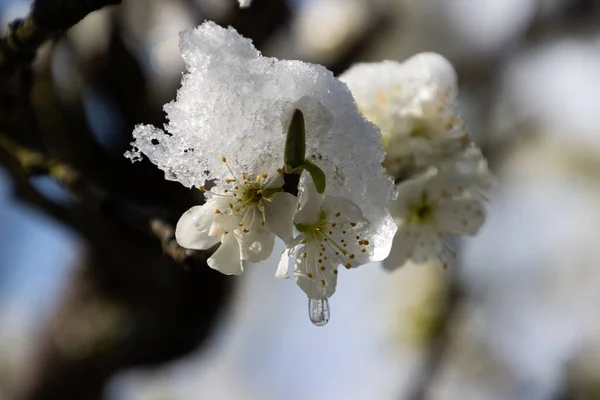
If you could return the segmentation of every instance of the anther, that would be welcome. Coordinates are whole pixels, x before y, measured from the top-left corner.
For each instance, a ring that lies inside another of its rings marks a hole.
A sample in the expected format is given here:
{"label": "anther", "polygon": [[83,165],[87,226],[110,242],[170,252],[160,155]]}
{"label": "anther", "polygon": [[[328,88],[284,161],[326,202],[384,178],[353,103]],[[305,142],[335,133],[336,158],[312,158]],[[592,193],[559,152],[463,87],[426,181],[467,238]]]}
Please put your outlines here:
{"label": "anther", "polygon": [[221,162],[226,163],[227,161],[225,157],[221,157]]}
{"label": "anther", "polygon": [[215,212],[215,214],[219,214],[222,212],[218,209],[216,209]]}
{"label": "anther", "polygon": [[308,272],[310,273],[307,273],[307,277],[310,278],[314,277],[313,276],[312,273]]}

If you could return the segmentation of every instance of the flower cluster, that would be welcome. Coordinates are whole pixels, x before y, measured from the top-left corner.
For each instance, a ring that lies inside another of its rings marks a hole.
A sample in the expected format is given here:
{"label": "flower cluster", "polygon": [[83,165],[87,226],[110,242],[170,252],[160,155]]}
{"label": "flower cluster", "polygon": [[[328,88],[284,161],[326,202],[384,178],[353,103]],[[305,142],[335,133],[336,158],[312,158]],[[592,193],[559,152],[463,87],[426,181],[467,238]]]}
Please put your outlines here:
{"label": "flower cluster", "polygon": [[276,236],[286,244],[275,275],[287,279],[290,261],[294,259],[294,279],[308,297],[311,320],[321,326],[329,319],[328,298],[334,294],[340,269],[351,269],[370,262],[383,260],[387,267],[439,259],[446,265],[453,253],[446,240],[449,234],[472,235],[481,227],[485,213],[483,202],[490,175],[480,150],[471,142],[453,105],[457,94],[455,70],[441,55],[421,54],[401,64],[389,61],[377,64],[358,64],[345,73],[341,82],[322,66],[263,57],[252,44],[231,28],[224,29],[208,21],[196,29],[182,32],[180,46],[186,69],[176,100],[164,106],[169,121],[164,130],[146,124],[135,127],[133,149],[125,154],[134,162],[145,156],[165,172],[165,178],[202,190],[207,201],[184,212],[176,227],[176,240],[185,248],[204,250],[219,245],[207,262],[210,267],[228,275],[240,275],[249,265],[266,260],[272,254]]}
{"label": "flower cluster", "polygon": [[439,54],[423,53],[415,56],[402,63],[391,61],[357,64],[344,73],[340,79],[347,83],[364,115],[380,127],[386,152],[385,165],[398,183],[398,197],[391,209],[398,227],[390,257],[383,262],[390,269],[404,265],[408,260],[417,263],[439,261],[445,266],[453,259],[454,253],[448,242],[449,235],[474,235],[483,223],[485,214],[484,201],[491,180],[486,161],[479,149],[470,139],[456,110],[455,103],[458,91],[456,74],[451,64]]}
{"label": "flower cluster", "polygon": [[[285,61],[263,57],[250,42],[231,28],[225,29],[208,21],[196,29],[182,32],[180,45],[186,69],[176,100],[164,106],[169,121],[164,130],[146,124],[135,127],[133,147],[125,156],[137,162],[144,155],[166,173],[165,178],[205,191],[206,202],[187,211],[177,223],[176,238],[181,246],[193,249],[206,249],[221,244],[208,261],[209,266],[226,274],[240,274],[251,263],[263,261],[271,255],[276,235],[287,246],[275,276],[288,277],[288,258],[295,255],[294,275],[298,284],[311,300],[323,302],[335,292],[339,265],[350,268],[388,256],[397,227],[387,208],[396,195],[395,185],[382,166],[384,156],[379,129],[360,113],[347,86],[322,66],[295,61]],[[296,142],[297,165],[288,164],[288,143]]]}

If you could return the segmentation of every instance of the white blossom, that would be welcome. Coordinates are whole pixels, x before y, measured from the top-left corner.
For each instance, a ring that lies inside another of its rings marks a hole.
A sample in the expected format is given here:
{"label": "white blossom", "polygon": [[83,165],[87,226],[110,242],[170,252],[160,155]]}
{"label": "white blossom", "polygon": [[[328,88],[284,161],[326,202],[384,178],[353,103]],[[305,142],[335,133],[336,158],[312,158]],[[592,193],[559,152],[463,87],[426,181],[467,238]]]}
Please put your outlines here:
{"label": "white blossom", "polygon": [[299,234],[290,246],[282,255],[276,276],[286,278],[290,257],[296,254],[295,268],[294,275],[297,283],[310,299],[326,299],[334,294],[337,282],[338,269],[340,265],[348,269],[354,268],[373,260],[373,246],[368,235],[368,221],[364,218],[360,208],[349,199],[340,197],[318,195],[313,183],[309,182],[304,189],[301,198],[301,207],[294,217],[294,224]]}
{"label": "white blossom", "polygon": [[204,205],[192,207],[180,219],[176,228],[176,240],[184,248],[205,250],[220,242],[220,246],[207,262],[210,267],[228,275],[243,273],[244,261],[257,262],[262,261],[269,257],[274,246],[275,234],[287,242],[291,242],[293,233],[292,218],[298,207],[298,202],[295,196],[282,192],[283,180],[281,170],[272,175],[265,173],[256,177],[241,173],[239,177],[232,174],[224,188],[215,188],[209,192],[210,197]]}
{"label": "white blossom", "polygon": [[251,6],[252,0],[238,0],[240,8],[247,8]]}
{"label": "white blossom", "polygon": [[226,157],[234,170],[270,174],[282,167],[287,126],[293,110],[298,107],[303,113],[306,126],[306,157],[325,172],[327,185],[326,195],[347,198],[357,205],[369,221],[375,258],[382,259],[387,256],[396,227],[386,207],[394,197],[395,187],[382,166],[384,155],[379,129],[361,115],[347,86],[324,67],[308,63],[263,57],[250,40],[243,38],[232,28],[225,29],[211,22],[206,22],[197,28],[180,33],[180,47],[186,68],[176,100],[164,106],[168,120],[164,130],[148,125],[135,127],[133,149],[125,155],[135,161],[144,155],[165,172],[166,179],[175,180],[188,187],[201,187],[209,180],[221,188],[231,176],[229,169],[219,158]]}
{"label": "white blossom", "polygon": [[366,117],[381,128],[386,153],[386,166],[391,174],[396,176],[413,164],[424,166],[438,163],[453,157],[467,146],[470,141],[464,130],[462,122],[455,109],[455,102],[458,90],[456,72],[450,63],[443,56],[433,53],[421,53],[401,63],[394,61],[385,61],[377,63],[360,63],[353,66],[340,77],[350,88],[361,110]]}
{"label": "white blossom", "polygon": [[457,169],[441,171],[433,167],[424,173],[398,185],[398,197],[391,209],[399,228],[395,236],[392,250],[389,257],[383,262],[387,269],[392,269],[402,266],[408,261],[419,263],[438,261],[445,266],[452,260],[455,254],[447,241],[448,235],[475,235],[485,219],[485,211],[482,198],[478,193],[477,180],[470,175],[474,170],[470,169],[465,170]]}

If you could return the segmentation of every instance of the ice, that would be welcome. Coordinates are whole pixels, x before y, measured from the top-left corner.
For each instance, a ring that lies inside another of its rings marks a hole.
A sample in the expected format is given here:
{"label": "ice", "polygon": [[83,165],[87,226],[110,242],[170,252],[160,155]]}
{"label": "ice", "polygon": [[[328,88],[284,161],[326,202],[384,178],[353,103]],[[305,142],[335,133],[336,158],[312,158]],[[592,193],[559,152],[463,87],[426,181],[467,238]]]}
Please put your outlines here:
{"label": "ice", "polygon": [[[379,129],[361,115],[347,86],[323,66],[296,61],[288,61],[264,57],[254,47],[251,41],[241,36],[232,28],[225,29],[211,22],[206,22],[197,28],[180,33],[180,48],[186,69],[176,100],[164,106],[168,121],[163,130],[145,124],[135,127],[133,149],[125,155],[133,161],[139,160],[142,154],[164,171],[166,179],[177,181],[188,187],[199,187],[211,179],[221,183],[231,176],[228,166],[237,174],[272,174],[283,165],[285,134],[291,112],[296,106],[304,112],[306,123],[307,157],[325,172],[327,179],[326,195],[348,197],[358,205],[371,223],[376,260],[384,258],[388,253],[396,227],[386,208],[396,192],[393,183],[382,166],[384,155]],[[228,160],[227,164],[220,161],[223,156]]]}

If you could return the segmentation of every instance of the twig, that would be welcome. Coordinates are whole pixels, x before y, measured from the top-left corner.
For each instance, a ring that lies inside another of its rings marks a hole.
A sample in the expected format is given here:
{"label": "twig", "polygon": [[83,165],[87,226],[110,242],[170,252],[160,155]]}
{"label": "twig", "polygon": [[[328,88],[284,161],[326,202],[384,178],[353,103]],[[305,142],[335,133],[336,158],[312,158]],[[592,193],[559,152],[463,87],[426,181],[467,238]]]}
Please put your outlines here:
{"label": "twig", "polygon": [[424,364],[415,383],[409,391],[408,395],[402,397],[402,399],[413,400],[423,400],[427,398],[428,391],[438,377],[451,342],[451,329],[458,313],[463,302],[464,295],[459,283],[456,269],[449,269],[448,285],[446,289],[446,295],[440,311],[440,318],[435,332],[432,336],[427,348]]}
{"label": "twig", "polygon": [[17,185],[17,192],[27,201],[39,207],[60,221],[74,227],[86,236],[90,233],[89,229],[75,218],[71,209],[64,207],[49,200],[33,187],[30,181],[30,175],[46,174],[58,181],[75,196],[86,208],[88,212],[92,212],[101,217],[127,222],[139,231],[158,238],[162,246],[164,253],[176,261],[182,263],[191,258],[204,261],[209,253],[181,248],[174,239],[174,228],[156,215],[161,214],[155,210],[148,210],[141,206],[125,205],[96,190],[81,178],[80,174],[72,168],[55,160],[48,160],[40,153],[24,148],[5,136],[0,134],[0,163],[4,164]]}
{"label": "twig", "polygon": [[60,35],[84,18],[89,13],[109,5],[121,4],[121,0],[37,0],[33,4],[30,14],[25,19],[17,20],[10,24],[8,35],[0,41],[0,75],[6,77],[11,75],[19,65],[28,65],[33,61],[36,52],[42,43]]}

